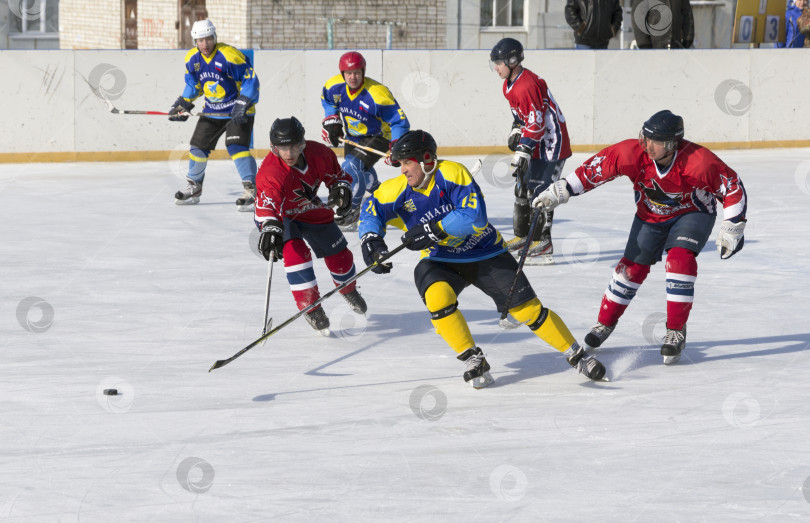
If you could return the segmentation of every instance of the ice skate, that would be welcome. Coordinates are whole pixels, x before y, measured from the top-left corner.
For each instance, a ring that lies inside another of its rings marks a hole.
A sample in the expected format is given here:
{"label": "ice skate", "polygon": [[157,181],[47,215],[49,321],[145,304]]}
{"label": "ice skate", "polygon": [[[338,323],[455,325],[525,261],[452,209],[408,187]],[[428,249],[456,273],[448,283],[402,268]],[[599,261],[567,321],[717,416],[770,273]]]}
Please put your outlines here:
{"label": "ice skate", "polygon": [[175,193],[175,203],[178,205],[190,205],[199,203],[202,190],[202,182],[195,182],[187,178],[187,186],[183,189]]}
{"label": "ice skate", "polygon": [[335,222],[342,231],[347,232],[357,231],[358,227],[358,222],[361,210],[360,206],[354,207],[343,217],[335,217]]}
{"label": "ice skate", "polygon": [[330,330],[329,332],[330,323],[329,319],[322,307],[319,307],[304,314],[306,321],[317,331],[325,337],[330,337]]}
{"label": "ice skate", "polygon": [[255,207],[256,188],[254,183],[249,181],[243,181],[242,183],[244,190],[243,194],[235,202],[237,210],[243,212],[253,212]]}
{"label": "ice skate", "polygon": [[517,236],[507,241],[505,241],[505,245],[507,249],[511,252],[519,252],[525,245],[526,241],[526,237],[521,237]]}
{"label": "ice skate", "polygon": [[552,256],[553,252],[553,245],[550,236],[542,236],[540,240],[532,242],[529,247],[525,264],[528,265],[550,265],[554,264],[554,260]]}
{"label": "ice skate", "polygon": [[486,360],[485,356],[480,348],[474,347],[466,350],[457,356],[458,359],[466,363],[466,367],[463,377],[466,383],[472,381],[472,386],[477,389],[486,387],[495,381],[489,373],[490,366]]}
{"label": "ice skate", "polygon": [[663,357],[663,361],[665,365],[670,365],[679,361],[682,352],[685,346],[686,326],[685,326],[680,330],[668,329],[663,342],[660,353]]}
{"label": "ice skate", "polygon": [[596,381],[604,380],[609,381],[605,377],[606,370],[603,364],[594,357],[590,355],[580,346],[576,342],[564,353],[569,364],[590,379]]}
{"label": "ice skate", "polygon": [[600,347],[604,341],[608,338],[615,328],[616,324],[612,326],[608,326],[598,322],[597,324],[593,326],[590,332],[585,336],[584,340],[587,346],[595,348]]}
{"label": "ice skate", "polygon": [[358,314],[365,314],[367,310],[367,305],[365,301],[358,291],[355,289],[350,292],[342,295],[353,311]]}

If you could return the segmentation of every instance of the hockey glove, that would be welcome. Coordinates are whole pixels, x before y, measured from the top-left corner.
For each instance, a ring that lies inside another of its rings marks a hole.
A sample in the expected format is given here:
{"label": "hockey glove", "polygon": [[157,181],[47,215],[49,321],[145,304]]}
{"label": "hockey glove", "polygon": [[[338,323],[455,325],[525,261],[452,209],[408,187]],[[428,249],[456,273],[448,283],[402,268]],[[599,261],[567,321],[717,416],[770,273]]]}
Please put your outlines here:
{"label": "hockey glove", "polygon": [[397,140],[392,140],[389,145],[389,149],[388,153],[390,153],[384,158],[385,163],[393,167],[398,167],[402,166],[400,162],[392,159],[391,154],[393,147]]}
{"label": "hockey glove", "polygon": [[532,206],[536,208],[541,208],[547,211],[551,211],[561,204],[567,203],[571,195],[570,188],[565,180],[559,180],[554,182],[544,191],[539,194],[532,202]]}
{"label": "hockey glove", "polygon": [[335,212],[336,216],[340,218],[344,217],[352,208],[352,194],[350,185],[345,182],[339,182],[331,187],[327,203],[327,206],[332,207],[336,207]]}
{"label": "hockey glove", "polygon": [[248,117],[246,114],[248,109],[252,104],[252,100],[245,96],[240,95],[235,101],[234,105],[231,112],[231,118],[234,123],[240,126],[246,124],[248,121]]}
{"label": "hockey glove", "polygon": [[[384,255],[388,253],[388,249],[384,239],[374,232],[368,232],[361,239],[361,246],[363,258],[367,266],[371,266]],[[392,263],[382,263],[371,268],[372,272],[379,274],[383,274],[390,273],[392,267]]]}
{"label": "hockey glove", "polygon": [[258,245],[258,249],[262,254],[266,260],[270,260],[272,254],[274,262],[283,258],[283,227],[281,221],[274,219],[268,219],[262,225]]}
{"label": "hockey glove", "polygon": [[508,139],[508,147],[511,152],[516,152],[520,140],[522,136],[521,128],[521,124],[518,122],[514,122]]}
{"label": "hockey glove", "polygon": [[516,148],[515,154],[511,163],[510,166],[512,170],[511,175],[522,180],[528,169],[529,162],[531,158],[532,154],[531,148],[528,146],[520,143]]}
{"label": "hockey glove", "polygon": [[179,114],[184,112],[188,113],[194,108],[194,104],[187,100],[181,96],[174,103],[169,111],[169,115],[168,119],[171,121],[184,121],[188,120],[189,116],[188,114]]}
{"label": "hockey glove", "polygon": [[716,242],[721,259],[727,259],[742,249],[744,242],[744,229],[747,221],[742,221],[735,223],[725,219],[720,226]]}
{"label": "hockey glove", "polygon": [[418,251],[427,249],[449,236],[441,228],[437,222],[428,222],[430,223],[421,224],[408,229],[402,237],[402,241],[406,246],[410,250]]}
{"label": "hockey glove", "polygon": [[322,131],[322,140],[333,147],[336,147],[340,144],[339,139],[344,137],[343,124],[339,115],[336,114],[325,117],[322,123],[323,128]]}

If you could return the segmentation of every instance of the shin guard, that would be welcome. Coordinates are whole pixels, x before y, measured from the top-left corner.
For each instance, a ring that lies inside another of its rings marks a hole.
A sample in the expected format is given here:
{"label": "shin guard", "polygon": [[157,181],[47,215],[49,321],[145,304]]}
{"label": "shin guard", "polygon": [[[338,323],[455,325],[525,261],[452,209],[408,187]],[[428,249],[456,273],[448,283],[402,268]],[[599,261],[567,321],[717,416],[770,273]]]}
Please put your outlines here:
{"label": "shin guard", "polygon": [[611,281],[606,290],[601,303],[598,318],[598,322],[608,326],[614,326],[635,296],[638,289],[649,273],[651,266],[634,263],[623,257],[616,267]]}
{"label": "shin guard", "polygon": [[687,322],[692,307],[694,296],[694,286],[697,275],[697,265],[695,253],[685,248],[677,247],[669,249],[666,260],[667,322],[667,329],[681,330]]}
{"label": "shin guard", "polygon": [[431,314],[431,321],[436,331],[453,350],[459,354],[471,347],[476,346],[468,325],[462,314],[457,308],[457,296],[447,282],[435,282],[425,291],[425,303]]}
{"label": "shin guard", "polygon": [[320,297],[310,251],[303,240],[299,238],[295,238],[286,242],[283,249],[283,260],[287,279],[298,309],[301,310],[310,305]]}

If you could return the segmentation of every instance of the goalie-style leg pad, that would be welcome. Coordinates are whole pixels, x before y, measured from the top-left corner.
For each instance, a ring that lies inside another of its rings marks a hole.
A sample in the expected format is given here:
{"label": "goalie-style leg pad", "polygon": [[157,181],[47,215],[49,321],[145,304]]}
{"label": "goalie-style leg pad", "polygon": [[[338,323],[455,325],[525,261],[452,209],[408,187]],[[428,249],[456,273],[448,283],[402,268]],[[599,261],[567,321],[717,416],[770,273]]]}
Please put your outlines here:
{"label": "goalie-style leg pad", "polygon": [[541,339],[560,352],[564,352],[577,342],[565,323],[554,311],[544,308],[537,297],[526,303],[508,310],[510,314],[519,322],[526,323],[533,332]]}
{"label": "goalie-style leg pad", "polygon": [[527,236],[529,231],[531,209],[528,198],[517,197],[515,201],[513,213],[513,228],[515,236],[523,238]]}
{"label": "goalie-style leg pad", "polygon": [[[352,252],[347,248],[336,254],[324,257],[324,261],[331,274],[335,286],[339,286],[354,276],[356,273]],[[353,282],[340,291],[341,294],[345,295],[350,293],[356,289],[356,282]]]}
{"label": "goalie-style leg pad", "polygon": [[649,274],[650,266],[636,263],[623,257],[617,265],[602,300],[598,317],[598,321],[604,325],[611,326],[616,324],[636,294],[638,289]]}
{"label": "goalie-style leg pad", "polygon": [[462,314],[457,308],[457,296],[449,284],[445,282],[437,282],[430,285],[425,293],[425,303],[431,314],[431,321],[436,331],[455,352],[460,354],[469,348],[476,346],[468,325]]}
{"label": "goalie-style leg pad", "polygon": [[697,275],[697,263],[695,253],[687,248],[675,247],[668,251],[666,261],[667,329],[678,331],[682,330],[687,322],[693,304],[694,294],[694,287]]}
{"label": "goalie-style leg pad", "polygon": [[320,298],[317,282],[315,275],[310,251],[302,238],[295,238],[286,242],[283,249],[283,257],[285,270],[288,282],[298,309],[301,310]]}

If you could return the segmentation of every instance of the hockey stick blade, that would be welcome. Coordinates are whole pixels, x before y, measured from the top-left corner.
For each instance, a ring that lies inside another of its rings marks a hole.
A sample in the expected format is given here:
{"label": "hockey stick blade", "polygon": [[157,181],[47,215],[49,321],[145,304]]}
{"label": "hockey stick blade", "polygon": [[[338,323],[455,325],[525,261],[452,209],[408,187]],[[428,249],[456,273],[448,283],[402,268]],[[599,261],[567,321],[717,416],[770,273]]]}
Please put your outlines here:
{"label": "hockey stick blade", "polygon": [[508,317],[504,317],[499,320],[499,328],[506,330],[510,330],[515,329],[520,327],[525,324],[521,323],[510,320]]}
{"label": "hockey stick blade", "polygon": [[361,271],[358,272],[352,277],[322,296],[322,297],[289,318],[239,351],[229,358],[221,360],[217,360],[211,367],[208,372],[210,372],[226,365],[239,357],[249,350],[260,344],[274,334],[306,313],[312,310],[318,306],[324,301],[370,271],[375,267],[381,265],[388,260],[401,251],[406,248],[406,244],[403,243],[378,259]]}
{"label": "hockey stick blade", "polygon": [[479,174],[483,166],[483,164],[481,159],[477,159],[476,162],[473,167],[470,171],[471,176],[474,177],[478,174]]}

